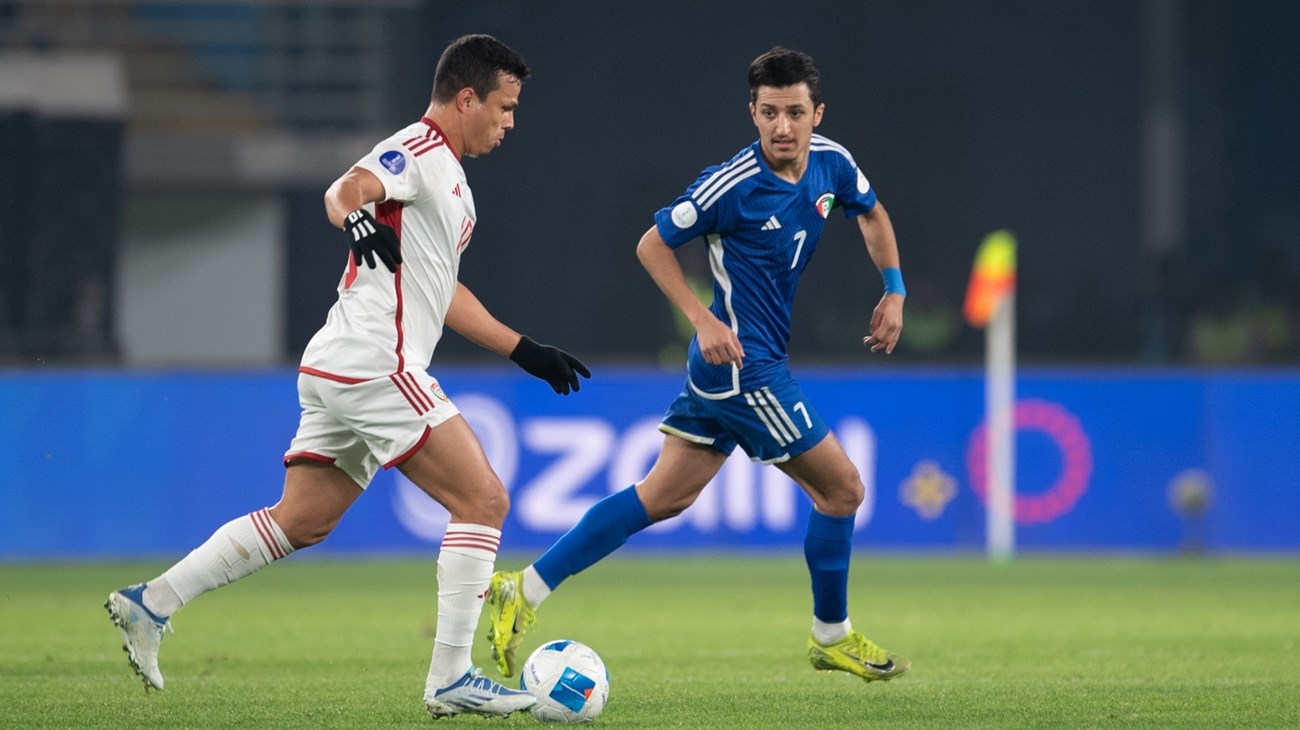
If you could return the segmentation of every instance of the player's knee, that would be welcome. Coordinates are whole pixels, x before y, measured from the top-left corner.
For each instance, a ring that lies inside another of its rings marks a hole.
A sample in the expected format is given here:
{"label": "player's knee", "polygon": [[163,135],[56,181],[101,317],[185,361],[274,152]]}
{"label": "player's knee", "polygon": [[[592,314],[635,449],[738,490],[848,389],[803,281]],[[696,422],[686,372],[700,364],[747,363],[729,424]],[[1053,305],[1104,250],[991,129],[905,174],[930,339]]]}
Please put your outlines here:
{"label": "player's knee", "polygon": [[855,512],[861,505],[864,499],[865,490],[862,482],[858,479],[854,479],[853,481],[844,492],[844,505],[848,512]]}
{"label": "player's knee", "polygon": [[511,505],[509,495],[499,480],[491,480],[480,485],[472,490],[468,490],[453,504],[445,505],[455,521],[461,521],[490,526],[499,528],[503,524]]}
{"label": "player's knee", "polygon": [[491,495],[488,500],[488,510],[494,524],[499,525],[504,522],[505,518],[509,512],[511,505],[511,501],[509,495],[504,486],[497,482],[495,486],[491,491]]}
{"label": "player's knee", "polygon": [[855,513],[864,500],[865,488],[855,469],[836,480],[832,486],[824,493],[823,500],[824,504],[820,506],[820,511],[826,514],[834,516],[847,516]]}

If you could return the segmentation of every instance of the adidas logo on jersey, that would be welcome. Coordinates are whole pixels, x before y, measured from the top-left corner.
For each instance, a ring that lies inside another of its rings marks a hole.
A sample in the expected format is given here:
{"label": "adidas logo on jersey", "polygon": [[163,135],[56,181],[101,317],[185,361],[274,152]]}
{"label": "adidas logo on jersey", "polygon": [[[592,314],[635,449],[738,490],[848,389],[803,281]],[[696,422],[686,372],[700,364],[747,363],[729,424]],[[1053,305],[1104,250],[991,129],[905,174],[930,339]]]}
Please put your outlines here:
{"label": "adidas logo on jersey", "polygon": [[761,230],[767,231],[780,229],[782,226],[778,219],[774,215],[769,218],[769,220],[763,225]]}
{"label": "adidas logo on jersey", "polygon": [[461,197],[461,188],[458,182],[453,188],[451,192],[455,197]]}

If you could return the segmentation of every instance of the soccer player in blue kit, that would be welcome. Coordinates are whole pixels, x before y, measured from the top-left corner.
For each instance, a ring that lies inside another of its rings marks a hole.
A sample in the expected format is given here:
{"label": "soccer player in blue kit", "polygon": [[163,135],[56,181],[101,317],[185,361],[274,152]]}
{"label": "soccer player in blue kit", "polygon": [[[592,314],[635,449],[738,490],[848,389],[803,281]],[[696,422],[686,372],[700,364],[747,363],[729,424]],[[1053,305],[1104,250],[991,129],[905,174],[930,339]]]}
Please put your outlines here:
{"label": "soccer player in blue kit", "polygon": [[[869,183],[846,148],[813,132],[823,118],[819,71],[808,54],[777,47],[759,57],[749,66],[750,112],[760,138],[723,165],[707,168],[676,202],[660,210],[637,246],[638,258],[667,297],[684,313],[697,332],[689,347],[687,385],[668,410],[659,428],[666,434],[659,457],[644,480],[597,503],[537,561],[522,571],[494,573],[487,600],[493,654],[506,677],[518,671],[516,651],[535,620],[535,610],[561,582],[615,551],[634,533],[677,515],[692,504],[737,444],[755,461],[774,465],[792,478],[813,500],[804,545],[813,596],[813,626],[807,649],[814,669],[847,671],[868,681],[892,679],[910,669],[910,661],[875,644],[852,627],[846,603],[854,515],[864,497],[864,486],[854,465],[789,371],[787,350],[793,301],[799,280],[816,248],[828,216],[837,207],[858,224],[870,256],[884,278],[884,294],[874,310],[864,346],[891,354],[900,336],[905,293],[893,225]],[[690,288],[673,250],[703,235],[708,244],[713,281],[714,302],[707,308]]]}

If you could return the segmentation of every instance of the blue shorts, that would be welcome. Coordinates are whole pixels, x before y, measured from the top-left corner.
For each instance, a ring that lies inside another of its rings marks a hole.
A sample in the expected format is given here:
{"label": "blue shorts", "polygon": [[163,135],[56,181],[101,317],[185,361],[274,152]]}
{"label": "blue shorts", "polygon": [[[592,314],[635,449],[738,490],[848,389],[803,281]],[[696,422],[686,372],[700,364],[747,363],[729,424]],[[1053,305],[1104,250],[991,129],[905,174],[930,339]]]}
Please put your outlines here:
{"label": "blue shorts", "polygon": [[796,381],[786,372],[782,377],[764,386],[721,399],[706,398],[694,391],[689,382],[669,408],[658,430],[690,442],[709,446],[727,455],[738,445],[756,462],[779,463],[800,455],[818,444],[829,432],[828,426],[809,402]]}

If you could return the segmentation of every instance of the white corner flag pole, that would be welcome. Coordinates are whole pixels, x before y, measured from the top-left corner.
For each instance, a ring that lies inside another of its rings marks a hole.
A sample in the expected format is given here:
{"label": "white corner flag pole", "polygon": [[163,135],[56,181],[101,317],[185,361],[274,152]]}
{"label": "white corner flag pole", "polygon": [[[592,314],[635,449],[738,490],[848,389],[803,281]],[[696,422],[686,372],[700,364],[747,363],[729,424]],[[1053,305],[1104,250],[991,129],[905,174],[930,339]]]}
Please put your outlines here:
{"label": "white corner flag pole", "polygon": [[986,421],[988,425],[986,442],[987,526],[987,550],[990,561],[1009,562],[1014,552],[1015,438],[1015,293],[1012,289],[999,303],[987,329],[986,346]]}

